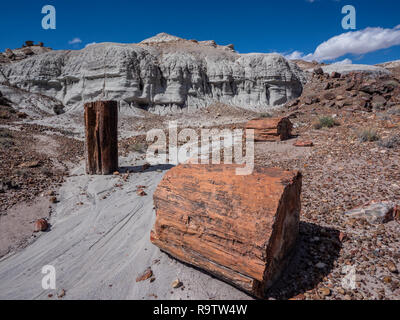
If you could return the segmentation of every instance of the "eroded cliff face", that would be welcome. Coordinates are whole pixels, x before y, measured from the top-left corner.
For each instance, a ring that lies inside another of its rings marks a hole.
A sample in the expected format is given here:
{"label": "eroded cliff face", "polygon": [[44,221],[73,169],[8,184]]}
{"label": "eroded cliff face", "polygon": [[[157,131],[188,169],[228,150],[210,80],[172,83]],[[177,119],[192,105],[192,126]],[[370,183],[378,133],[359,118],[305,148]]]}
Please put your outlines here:
{"label": "eroded cliff face", "polygon": [[301,95],[305,77],[304,73],[293,63],[276,54],[239,54],[234,51],[232,46],[218,46],[212,41],[204,41],[186,40],[164,34],[161,34],[137,44],[127,44],[105,43],[91,45],[79,51],[54,51],[35,56],[18,62],[2,66],[3,72],[0,76],[0,81],[6,81],[30,92],[43,94],[59,100],[65,107],[65,111],[81,109],[84,102],[102,99],[111,99],[119,101],[122,113],[134,107],[161,114],[195,110],[217,101],[247,109],[258,111],[264,111],[271,107],[282,104]]}

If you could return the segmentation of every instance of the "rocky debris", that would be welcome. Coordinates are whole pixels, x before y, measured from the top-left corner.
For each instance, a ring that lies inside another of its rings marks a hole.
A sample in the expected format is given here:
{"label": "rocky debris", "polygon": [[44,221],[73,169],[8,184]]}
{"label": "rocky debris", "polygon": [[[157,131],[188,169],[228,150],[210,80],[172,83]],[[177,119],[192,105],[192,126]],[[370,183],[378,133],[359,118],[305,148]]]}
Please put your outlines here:
{"label": "rocky debris", "polygon": [[16,114],[19,119],[24,119],[28,118],[28,115],[26,113],[22,112],[17,112]]}
{"label": "rocky debris", "polygon": [[19,167],[22,168],[34,168],[39,166],[40,164],[40,162],[38,161],[28,161],[30,162],[25,162],[20,164]]}
{"label": "rocky debris", "polygon": [[396,273],[397,275],[398,271],[397,266],[396,267],[395,263],[391,262],[388,262],[387,265],[388,270],[392,273]]}
{"label": "rocky debris", "polygon": [[308,105],[315,104],[320,102],[320,99],[316,96],[308,96],[304,98],[304,103]]}
{"label": "rocky debris", "polygon": [[139,282],[144,281],[148,279],[152,278],[153,274],[153,270],[152,272],[151,268],[148,268],[143,272],[136,278],[136,282]]}
{"label": "rocky debris", "polygon": [[60,299],[64,297],[66,294],[66,290],[64,289],[62,289],[58,295],[58,299],[59,297]]}
{"label": "rocky debris", "polygon": [[147,195],[147,194],[142,188],[138,188],[136,192],[137,194],[138,195],[142,197]]}
{"label": "rocky debris", "polygon": [[8,191],[8,190],[17,189],[19,188],[19,184],[12,180],[2,180],[4,181],[0,181],[0,193],[4,193]]}
{"label": "rocky debris", "polygon": [[178,279],[174,280],[172,283],[172,287],[175,289],[179,288],[183,286],[183,283]]}
{"label": "rocky debris", "polygon": [[333,79],[337,79],[341,77],[341,74],[337,72],[335,72],[335,71],[331,73],[330,77]]}
{"label": "rocky debris", "polygon": [[331,92],[327,92],[329,93],[325,93],[323,97],[324,99],[329,100],[334,100],[336,97],[335,93]]}
{"label": "rocky debris", "polygon": [[[52,116],[58,112],[57,108],[61,110],[61,105],[60,101],[50,97],[44,95],[40,93],[32,93],[24,89],[6,83],[8,80],[2,83],[1,66],[0,69],[0,89],[4,97],[0,98],[0,102],[5,102],[5,104],[13,108],[15,110],[11,113],[20,112],[26,113],[29,116],[39,117]],[[0,109],[4,109],[1,106],[2,103],[0,103]],[[56,108],[56,111],[53,109]]]}
{"label": "rocky debris", "polygon": [[[0,52],[0,64],[7,64],[17,62],[25,59],[34,55],[39,55],[51,51],[51,48],[46,48],[42,42],[37,43],[39,44],[33,44],[35,42],[27,40],[21,48],[14,49],[12,50],[9,48],[6,49],[4,53]],[[1,76],[0,79],[1,81]]]}
{"label": "rocky debris", "polygon": [[394,218],[398,221],[400,221],[400,205],[396,205],[394,208]]}
{"label": "rocky debris", "polygon": [[38,219],[34,224],[34,232],[46,231],[48,228],[48,222],[44,219]]}
{"label": "rocky debris", "polygon": [[280,141],[289,139],[291,136],[292,124],[288,117],[282,117],[280,118],[267,118],[257,119],[249,121],[246,125],[246,129],[254,129],[254,137],[255,141]]}
{"label": "rocky debris", "polygon": [[[333,79],[329,75],[315,76],[305,85],[303,93],[297,104],[288,110],[271,112],[272,117],[294,115],[291,119],[294,125],[293,134],[303,140],[314,141],[314,148],[300,157],[292,157],[293,152],[279,152],[279,145],[266,149],[265,144],[256,144],[255,157],[256,165],[279,167],[289,170],[301,169],[303,174],[302,203],[302,220],[300,224],[300,255],[293,258],[291,265],[267,296],[276,299],[288,299],[296,296],[300,293],[304,294],[306,300],[324,299],[329,300],[397,300],[400,296],[399,284],[400,278],[399,273],[392,273],[386,264],[391,260],[398,268],[400,241],[398,235],[400,231],[400,224],[396,221],[390,221],[384,224],[372,224],[362,218],[347,218],[344,213],[378,198],[380,203],[385,201],[399,203],[400,199],[400,147],[386,148],[380,142],[360,143],[357,133],[368,128],[374,128],[382,140],[400,135],[400,111],[396,111],[398,95],[397,85],[400,73],[389,76],[368,75],[364,73],[344,74],[341,78]],[[314,120],[322,116],[331,117],[341,124],[328,129],[315,130],[313,126]],[[387,101],[384,110],[374,110],[370,104],[374,95],[382,95]],[[354,270],[356,282],[353,288],[343,287],[342,280],[349,274],[349,270]],[[319,96],[320,102],[310,105],[304,104],[304,99],[309,96]],[[364,85],[374,84],[378,91],[370,87],[371,94],[358,90]],[[331,288],[331,295],[323,297],[319,292],[319,288]],[[336,102],[350,100],[353,105],[339,108]],[[336,98],[329,101],[323,98],[325,92],[332,92]],[[384,83],[394,85],[392,92],[384,93]],[[387,276],[392,278],[392,283],[385,283],[382,279]],[[360,107],[357,102],[366,100],[365,107]],[[316,268],[319,262],[326,264],[323,269]],[[342,273],[344,266],[351,268]],[[344,100],[336,100],[337,96],[342,96]],[[326,84],[330,83],[329,89],[325,90]],[[345,91],[350,84],[351,90]]]}
{"label": "rocky debris", "polygon": [[34,41],[30,40],[26,40],[24,44],[23,43],[23,47],[27,47],[34,46]]}
{"label": "rocky debris", "polygon": [[[7,210],[18,203],[23,203],[34,199],[44,193],[48,190],[57,188],[64,178],[67,173],[67,166],[63,164],[77,163],[83,155],[84,146],[82,142],[67,136],[69,132],[48,127],[32,124],[14,124],[17,130],[9,130],[0,128],[0,215],[7,212]],[[48,144],[56,146],[49,149],[49,154],[46,149]],[[41,143],[41,139],[46,142]]]}
{"label": "rocky debris", "polygon": [[287,104],[286,106],[294,110],[299,109],[305,106],[310,106],[314,107],[318,105],[333,108],[350,110],[355,111],[380,111],[389,110],[400,104],[400,82],[395,76],[388,73],[371,73],[373,74],[352,72],[341,74],[337,72],[332,72],[332,74],[322,73],[315,74],[306,86],[303,94],[295,104]]}
{"label": "rocky debris", "polygon": [[[188,164],[177,166],[168,171],[154,193],[154,200],[156,211],[156,221],[151,234],[151,242],[177,259],[201,268],[228,282],[233,284],[254,295],[261,297],[284,270],[297,239],[300,208],[301,173],[285,171],[274,168],[255,168],[251,175],[244,176],[236,175],[237,165],[197,165]],[[248,185],[252,185],[252,192],[248,192]]]}
{"label": "rocky debris", "polygon": [[293,146],[298,147],[313,147],[314,145],[312,141],[306,140],[300,140],[296,141],[293,145]]}
{"label": "rocky debris", "polygon": [[51,196],[49,200],[50,202],[50,203],[54,204],[58,202],[57,197],[55,196]]}
{"label": "rocky debris", "polygon": [[378,202],[374,201],[370,203],[361,207],[355,208],[349,211],[345,212],[345,216],[348,218],[362,218],[367,220],[371,223],[376,224],[386,223],[394,219],[394,213],[395,203],[387,201],[383,202]]}
{"label": "rocky debris", "polygon": [[[101,99],[106,91],[107,98],[118,101],[122,113],[131,113],[133,107],[159,114],[179,113],[185,110],[192,111],[206,107],[213,101],[217,101],[246,109],[265,112],[269,107],[281,105],[301,95],[306,76],[294,63],[277,54],[238,54],[230,48],[204,42],[195,42],[164,34],[153,39],[148,39],[139,44],[126,44],[104,43],[91,45],[81,50],[63,51],[52,51],[45,54],[36,54],[29,59],[3,65],[3,70],[10,84],[23,88],[33,93],[40,93],[56,99],[65,107],[65,111],[78,110],[83,103]],[[98,90],[93,94],[93,88],[104,88],[104,90]],[[41,79],[40,85],[36,82]]]}
{"label": "rocky debris", "polygon": [[314,74],[319,75],[323,75],[324,73],[323,69],[320,67],[317,68],[313,70]]}
{"label": "rocky debris", "polygon": [[320,294],[325,297],[330,295],[331,294],[331,290],[329,288],[325,287],[324,288],[320,288],[319,291]]}
{"label": "rocky debris", "polygon": [[369,65],[351,64],[329,64],[331,65],[327,65],[320,67],[322,68],[324,73],[328,74],[332,74],[332,73],[344,75],[351,73],[357,73],[370,74],[374,76],[388,75],[391,72],[384,68]]}

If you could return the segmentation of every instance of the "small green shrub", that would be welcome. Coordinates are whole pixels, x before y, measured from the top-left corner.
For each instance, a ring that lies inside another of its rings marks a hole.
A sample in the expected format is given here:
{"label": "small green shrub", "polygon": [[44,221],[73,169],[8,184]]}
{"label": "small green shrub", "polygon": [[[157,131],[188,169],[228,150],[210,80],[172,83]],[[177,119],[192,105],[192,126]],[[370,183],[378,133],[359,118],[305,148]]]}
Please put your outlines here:
{"label": "small green shrub", "polygon": [[381,140],[376,130],[371,128],[367,128],[358,132],[358,135],[357,133],[360,142],[373,142]]}
{"label": "small green shrub", "polygon": [[329,116],[323,116],[325,117],[320,117],[313,125],[314,128],[317,129],[327,128],[331,128],[340,124],[333,118]]}

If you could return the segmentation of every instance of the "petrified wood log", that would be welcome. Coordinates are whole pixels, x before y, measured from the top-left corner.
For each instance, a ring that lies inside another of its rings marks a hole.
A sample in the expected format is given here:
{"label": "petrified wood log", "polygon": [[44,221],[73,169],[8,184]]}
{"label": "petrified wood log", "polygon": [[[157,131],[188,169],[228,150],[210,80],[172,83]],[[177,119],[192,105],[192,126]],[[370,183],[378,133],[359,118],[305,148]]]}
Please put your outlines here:
{"label": "petrified wood log", "polygon": [[207,165],[185,164],[173,168],[167,172],[154,194],[154,200],[156,211],[156,220],[150,238],[152,243],[179,260],[196,266],[258,297],[263,297],[265,292],[279,276],[288,262],[298,234],[299,225],[301,182],[301,173],[286,171],[275,168],[255,168],[251,175],[241,176],[235,174],[237,165]]}
{"label": "petrified wood log", "polygon": [[110,174],[118,170],[118,139],[117,135],[118,115],[118,107],[116,101],[98,101],[96,102],[86,103],[84,107],[86,142],[85,146],[86,166],[86,172],[89,174]]}
{"label": "petrified wood log", "polygon": [[275,141],[286,140],[291,137],[292,124],[288,117],[282,117],[280,118],[268,118],[256,119],[249,121],[246,125],[246,129],[254,129],[254,137],[255,141]]}

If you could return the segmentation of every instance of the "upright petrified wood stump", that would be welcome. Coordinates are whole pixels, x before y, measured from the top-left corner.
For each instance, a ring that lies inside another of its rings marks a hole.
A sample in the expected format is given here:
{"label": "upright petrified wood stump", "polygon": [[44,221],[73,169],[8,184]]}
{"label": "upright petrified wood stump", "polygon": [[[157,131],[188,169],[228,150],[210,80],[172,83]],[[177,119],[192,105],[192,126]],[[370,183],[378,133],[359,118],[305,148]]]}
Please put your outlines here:
{"label": "upright petrified wood stump", "polygon": [[258,297],[263,297],[266,291],[280,275],[288,262],[298,234],[299,226],[301,182],[301,173],[285,171],[275,168],[256,168],[250,176],[240,176],[235,174],[236,165],[207,165],[185,164],[173,168],[168,171],[158,186],[154,196],[156,212],[156,221],[150,236],[152,243],[171,255],[180,260],[198,267]]}
{"label": "upright petrified wood stump", "polygon": [[255,141],[277,141],[286,140],[291,137],[292,124],[288,117],[282,117],[280,118],[268,118],[256,119],[249,121],[246,125],[246,129],[254,129],[254,137]]}
{"label": "upright petrified wood stump", "polygon": [[110,174],[118,170],[118,139],[117,135],[118,117],[118,107],[116,101],[98,101],[96,102],[86,103],[84,107],[86,142],[85,146],[86,164],[86,172],[89,174]]}

